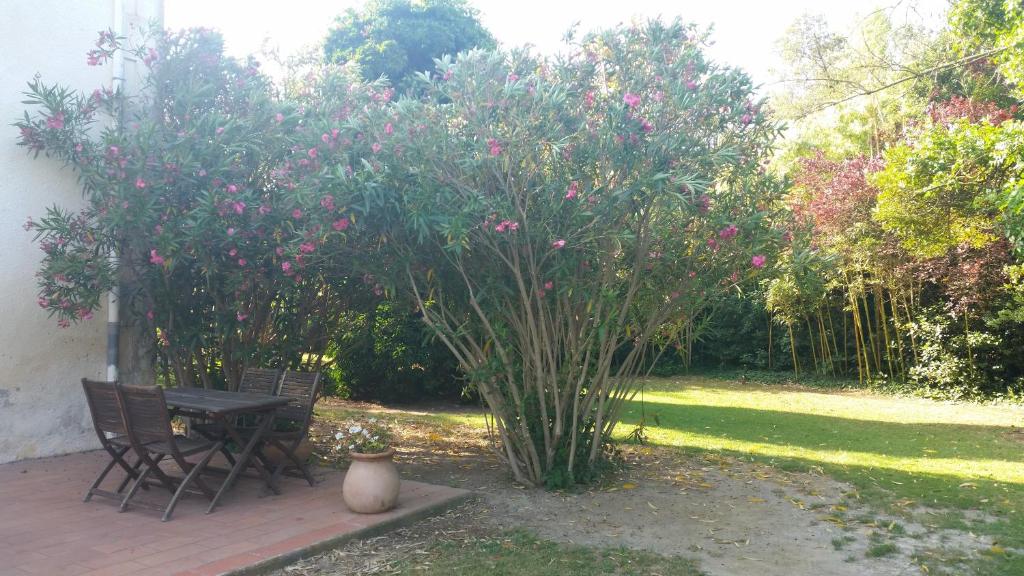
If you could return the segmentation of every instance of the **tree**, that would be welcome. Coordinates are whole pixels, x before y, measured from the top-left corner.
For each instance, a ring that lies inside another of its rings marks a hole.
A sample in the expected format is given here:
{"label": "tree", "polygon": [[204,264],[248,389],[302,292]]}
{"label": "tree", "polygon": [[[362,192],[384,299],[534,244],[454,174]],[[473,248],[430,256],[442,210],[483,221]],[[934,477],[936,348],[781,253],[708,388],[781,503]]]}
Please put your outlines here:
{"label": "tree", "polygon": [[751,82],[743,72],[717,66],[702,55],[700,34],[680,23],[652,23],[586,36],[572,56],[548,61],[523,52],[475,51],[440,61],[436,75],[424,75],[426,98],[400,100],[393,108],[370,115],[365,133],[386,173],[383,185],[368,190],[359,204],[368,206],[365,225],[381,234],[378,243],[387,247],[389,262],[381,265],[390,287],[412,295],[424,320],[449,348],[490,411],[501,454],[516,479],[525,484],[559,486],[586,479],[601,462],[625,403],[638,391],[638,378],[658,353],[651,343],[666,321],[699,310],[709,297],[756,277],[775,238],[763,217],[781,189],[761,168],[779,130],[753,98]]}
{"label": "tree", "polygon": [[[336,69],[311,78],[310,97],[280,98],[254,61],[237,61],[224,56],[221,37],[206,30],[192,30],[179,33],[159,32],[148,47],[135,48],[105,31],[88,63],[100,65],[119,50],[128,50],[149,68],[142,97],[128,102],[122,94],[100,89],[88,96],[37,80],[29,83],[28,102],[32,107],[17,124],[26,149],[62,160],[78,173],[88,207],[76,214],[54,205],[39,221],[28,221],[45,253],[39,276],[39,305],[54,314],[63,328],[93,314],[103,293],[116,283],[116,269],[107,254],[118,254],[117,266],[137,279],[138,290],[121,298],[144,318],[166,370],[166,381],[184,385],[235,387],[246,365],[318,365],[347,302],[364,284],[351,278],[352,210],[341,199],[322,194],[314,174],[323,169],[341,172],[349,186],[360,186],[365,173],[360,162],[359,141],[343,111],[386,105],[388,92],[378,85],[363,85]],[[99,130],[95,125],[122,116],[126,119]]]}
{"label": "tree", "polygon": [[434,69],[433,59],[475,48],[492,48],[495,44],[494,39],[481,23],[477,11],[462,0],[373,0],[360,11],[351,8],[338,18],[326,41],[325,56],[330,61],[351,61],[358,64],[364,78],[371,81],[386,76],[396,88],[409,88],[413,83],[411,79],[415,73]]}

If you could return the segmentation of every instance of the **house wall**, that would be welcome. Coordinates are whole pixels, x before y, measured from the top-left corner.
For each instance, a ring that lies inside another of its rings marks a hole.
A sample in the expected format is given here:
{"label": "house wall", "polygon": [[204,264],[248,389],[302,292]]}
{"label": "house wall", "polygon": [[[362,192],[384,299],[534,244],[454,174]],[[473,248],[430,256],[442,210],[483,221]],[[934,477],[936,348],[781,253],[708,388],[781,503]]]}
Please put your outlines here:
{"label": "house wall", "polygon": [[[162,0],[10,0],[3,3],[3,16],[0,20],[0,144],[0,462],[60,454],[98,447],[79,382],[82,377],[104,379],[106,359],[106,310],[97,311],[95,319],[61,330],[54,320],[36,305],[37,289],[34,275],[43,254],[22,226],[28,217],[41,217],[49,205],[77,208],[84,203],[73,172],[54,160],[41,156],[35,160],[16,144],[17,130],[9,125],[22,115],[25,84],[38,73],[45,83],[58,82],[90,93],[96,87],[112,85],[113,66],[87,67],[85,53],[94,46],[99,30],[116,29],[125,30],[162,19]],[[131,91],[132,72],[125,89]]]}

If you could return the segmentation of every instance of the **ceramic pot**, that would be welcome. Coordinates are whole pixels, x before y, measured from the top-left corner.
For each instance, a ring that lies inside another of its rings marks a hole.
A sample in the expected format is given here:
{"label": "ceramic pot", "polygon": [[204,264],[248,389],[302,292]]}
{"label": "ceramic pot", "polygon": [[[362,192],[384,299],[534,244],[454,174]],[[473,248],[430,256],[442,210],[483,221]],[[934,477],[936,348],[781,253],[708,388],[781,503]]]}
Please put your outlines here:
{"label": "ceramic pot", "polygon": [[[261,450],[268,461],[275,465],[285,461],[291,464],[291,460],[286,458],[283,452],[275,446],[271,444],[265,444]],[[312,454],[313,446],[311,442],[307,439],[303,439],[295,451],[296,456],[302,461],[306,463]],[[285,441],[286,445],[289,441]]]}
{"label": "ceramic pot", "polygon": [[343,483],[342,492],[343,499],[348,508],[354,512],[368,514],[380,513],[393,509],[398,499],[400,484],[398,472],[393,459],[394,449],[389,448],[386,452],[375,454],[350,453],[351,463]]}

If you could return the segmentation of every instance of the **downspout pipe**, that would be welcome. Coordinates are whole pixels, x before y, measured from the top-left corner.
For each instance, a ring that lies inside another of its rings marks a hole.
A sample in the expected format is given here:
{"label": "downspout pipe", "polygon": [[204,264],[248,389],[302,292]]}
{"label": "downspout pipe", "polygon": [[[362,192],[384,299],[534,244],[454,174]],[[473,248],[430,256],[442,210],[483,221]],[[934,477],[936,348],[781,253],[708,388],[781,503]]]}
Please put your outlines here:
{"label": "downspout pipe", "polygon": [[[113,248],[108,256],[113,267],[115,281],[107,296],[107,360],[106,377],[108,381],[116,381],[118,377],[120,324],[119,315],[119,263],[116,252]],[[126,73],[124,54],[118,50],[114,55],[112,64],[112,87],[116,93],[118,88],[123,89],[124,80]],[[113,0],[112,4],[113,30],[116,37],[124,36],[125,13],[123,0]],[[123,119],[115,117],[114,122],[120,124]]]}

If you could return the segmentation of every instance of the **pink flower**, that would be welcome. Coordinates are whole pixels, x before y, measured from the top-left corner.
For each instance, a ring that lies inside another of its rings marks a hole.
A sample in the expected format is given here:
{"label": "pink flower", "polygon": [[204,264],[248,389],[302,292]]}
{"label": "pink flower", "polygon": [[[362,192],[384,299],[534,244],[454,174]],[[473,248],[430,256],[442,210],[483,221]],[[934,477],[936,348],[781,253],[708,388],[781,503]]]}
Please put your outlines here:
{"label": "pink flower", "polygon": [[82,308],[78,312],[79,318],[86,321],[93,319],[93,313],[90,309]]}
{"label": "pink flower", "polygon": [[565,195],[565,199],[570,200],[574,199],[578,193],[578,187],[579,185],[577,181],[572,181],[569,186]]}
{"label": "pink flower", "polygon": [[384,128],[385,135],[386,134],[390,135],[393,133],[394,129],[392,123],[387,123]]}
{"label": "pink flower", "polygon": [[301,209],[297,208],[295,208],[292,212],[291,214],[294,220],[295,219],[301,219],[303,215]]}
{"label": "pink flower", "polygon": [[157,249],[152,249],[150,253],[150,258],[149,260],[152,264],[160,266],[165,264],[165,259],[159,255]]}
{"label": "pink flower", "polygon": [[564,239],[560,239],[555,241],[551,244],[552,248],[556,249],[560,249],[564,247],[566,245],[566,241]]}
{"label": "pink flower", "polygon": [[63,319],[58,320],[58,326],[61,328],[68,328],[70,325],[70,321],[67,319],[61,318]]}
{"label": "pink flower", "polygon": [[227,228],[226,232],[228,236],[233,236],[235,233],[236,232],[234,228],[232,227],[228,227],[230,228]]}
{"label": "pink flower", "polygon": [[224,131],[224,129],[223,127],[220,127],[216,128],[215,132],[217,135],[221,135]]}
{"label": "pink flower", "polygon": [[328,134],[327,133],[323,133],[321,137],[321,141],[326,144],[327,143],[329,142],[330,138]]}
{"label": "pink flower", "polygon": [[146,314],[147,319],[151,321],[153,320],[155,316],[153,310],[148,310]]}
{"label": "pink flower", "polygon": [[320,204],[324,209],[332,211],[335,209],[335,205],[333,196],[328,195],[321,199]]}
{"label": "pink flower", "polygon": [[244,266],[247,264],[247,260],[244,258],[242,258],[238,260],[238,265],[240,266]]}
{"label": "pink flower", "polygon": [[585,101],[588,107],[593,105],[595,100],[595,96],[593,91],[588,91],[585,95]]}
{"label": "pink flower", "polygon": [[738,232],[738,228],[734,224],[730,224],[730,225],[723,229],[719,231],[719,237],[726,240],[731,239],[737,236]]}
{"label": "pink flower", "polygon": [[310,242],[305,242],[300,245],[300,252],[307,254],[312,253],[315,249],[315,245]]}
{"label": "pink flower", "polygon": [[546,283],[545,281],[544,288],[546,290],[551,290],[553,287],[553,281],[549,280]]}
{"label": "pink flower", "polygon": [[346,218],[342,218],[335,221],[332,225],[333,229],[337,231],[343,231],[347,229],[350,225],[350,221]]}
{"label": "pink flower", "polygon": [[686,86],[688,90],[694,90],[697,88],[697,84],[694,80],[689,80],[686,82]]}
{"label": "pink flower", "polygon": [[284,252],[284,251],[283,247],[277,246],[279,247],[275,248],[275,253],[279,256],[283,256]]}
{"label": "pink flower", "polygon": [[623,100],[626,105],[631,108],[635,107],[640,104],[641,98],[639,95],[627,92],[623,97]]}
{"label": "pink flower", "polygon": [[65,117],[63,112],[58,112],[46,120],[46,124],[47,128],[54,129],[63,129],[65,125]]}
{"label": "pink flower", "polygon": [[238,190],[237,186],[235,184],[231,184],[227,186],[227,191],[232,194],[236,193]]}
{"label": "pink flower", "polygon": [[234,257],[236,256],[238,252],[236,248],[232,248],[229,252],[229,256]]}
{"label": "pink flower", "polygon": [[146,187],[146,183],[141,177],[137,177],[135,184],[135,187],[140,190],[145,188]]}
{"label": "pink flower", "polygon": [[262,204],[259,209],[258,211],[260,215],[265,215],[270,213],[272,208],[268,205],[264,204]]}
{"label": "pink flower", "polygon": [[286,274],[290,274],[292,266],[291,262],[287,261],[286,261],[281,264],[282,271]]}
{"label": "pink flower", "polygon": [[244,321],[248,318],[248,314],[245,314],[241,312],[237,313],[236,317],[239,322],[243,322]]}
{"label": "pink flower", "polygon": [[514,231],[518,230],[519,226],[518,222],[514,222],[509,220],[503,220],[495,226],[495,232],[502,233],[509,231]]}
{"label": "pink flower", "polygon": [[239,201],[233,203],[233,208],[236,214],[241,215],[243,214],[246,207],[246,203]]}
{"label": "pink flower", "polygon": [[280,112],[275,115],[275,121],[278,123],[282,123],[284,120],[284,115]]}
{"label": "pink flower", "polygon": [[757,269],[763,268],[766,262],[766,257],[763,255],[756,255],[751,258],[751,265],[755,268],[759,268]]}
{"label": "pink flower", "polygon": [[375,153],[373,154],[379,153],[382,148],[381,144],[376,142],[371,145],[372,152]]}
{"label": "pink flower", "polygon": [[752,115],[748,114],[744,114],[741,118],[740,120],[743,125],[748,125],[752,122],[753,118]]}
{"label": "pink flower", "polygon": [[497,156],[501,154],[502,150],[501,145],[499,141],[493,138],[489,138],[487,141],[487,145],[489,148],[489,152],[491,156]]}
{"label": "pink flower", "polygon": [[310,148],[307,152],[307,156],[308,154],[309,158],[313,159],[317,158],[318,154],[318,150],[314,147],[315,148]]}

